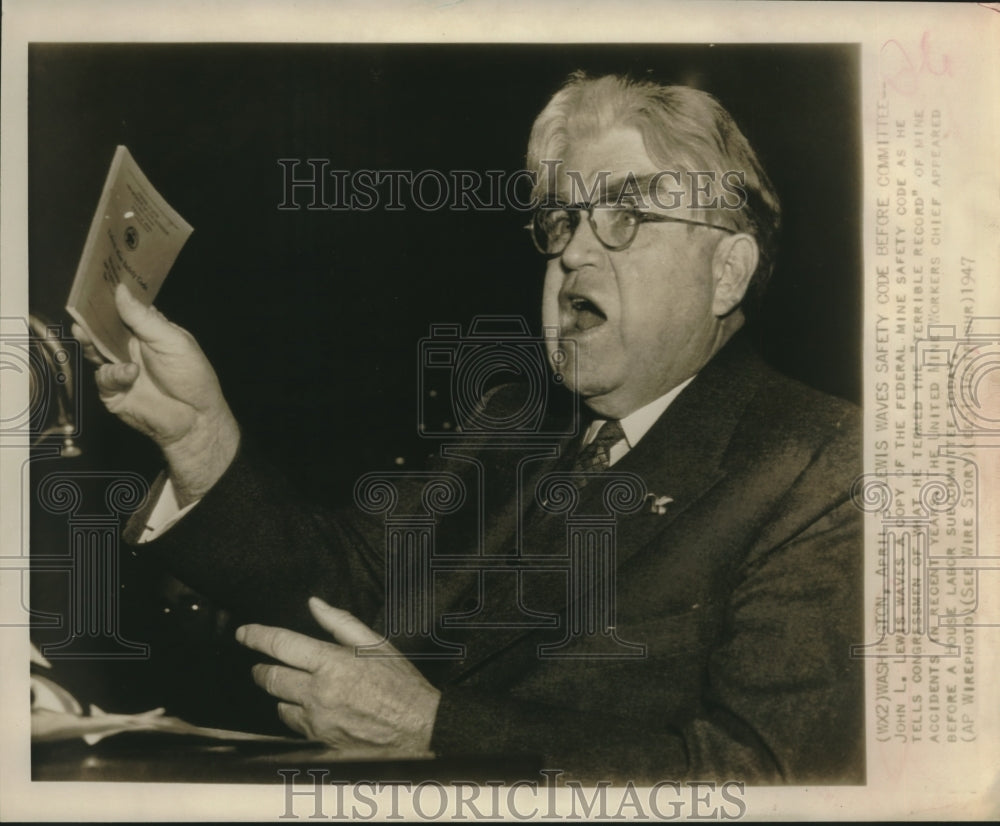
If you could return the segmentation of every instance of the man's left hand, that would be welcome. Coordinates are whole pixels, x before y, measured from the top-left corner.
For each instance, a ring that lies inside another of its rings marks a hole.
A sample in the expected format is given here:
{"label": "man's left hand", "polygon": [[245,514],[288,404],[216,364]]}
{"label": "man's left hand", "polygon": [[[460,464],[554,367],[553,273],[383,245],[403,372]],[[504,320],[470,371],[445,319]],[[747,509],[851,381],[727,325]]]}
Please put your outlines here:
{"label": "man's left hand", "polygon": [[[337,644],[322,641],[286,629],[253,624],[240,627],[236,633],[237,641],[286,665],[255,665],[252,671],[255,682],[278,700],[278,714],[286,725],[305,736],[340,748],[379,747],[418,752],[428,751],[440,694],[403,655],[351,614],[312,597],[308,605],[317,622],[334,637]],[[380,649],[358,657],[355,646],[382,643]]]}

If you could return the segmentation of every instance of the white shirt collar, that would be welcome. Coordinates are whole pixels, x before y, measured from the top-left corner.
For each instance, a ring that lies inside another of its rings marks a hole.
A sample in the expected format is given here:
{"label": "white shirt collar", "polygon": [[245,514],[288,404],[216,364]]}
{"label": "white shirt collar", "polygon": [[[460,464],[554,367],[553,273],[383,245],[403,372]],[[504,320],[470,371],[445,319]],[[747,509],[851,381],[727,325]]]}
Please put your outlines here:
{"label": "white shirt collar", "polygon": [[[612,455],[611,460],[612,464],[626,452],[634,447],[683,390],[695,377],[692,376],[661,396],[644,406],[634,411],[620,420],[627,445],[616,445],[611,451]],[[583,444],[588,444],[595,438],[598,431],[606,420],[596,418],[590,425],[584,437]]]}

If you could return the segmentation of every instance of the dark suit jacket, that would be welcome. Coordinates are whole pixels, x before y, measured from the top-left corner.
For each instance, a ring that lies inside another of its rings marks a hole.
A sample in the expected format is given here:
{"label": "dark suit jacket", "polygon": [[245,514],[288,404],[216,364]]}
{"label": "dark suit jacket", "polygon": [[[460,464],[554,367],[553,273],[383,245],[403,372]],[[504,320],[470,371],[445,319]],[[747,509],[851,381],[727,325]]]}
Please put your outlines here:
{"label": "dark suit jacket", "polygon": [[[615,548],[616,635],[624,641],[645,646],[643,657],[539,657],[539,644],[556,642],[565,634],[568,592],[564,570],[528,571],[530,563],[510,555],[512,574],[440,573],[435,576],[435,614],[472,610],[501,628],[438,628],[442,638],[466,645],[462,660],[415,660],[442,693],[431,746],[440,753],[523,752],[542,755],[546,766],[588,780],[737,779],[752,783],[859,783],[864,781],[863,676],[860,662],[849,657],[850,646],[862,641],[862,537],[860,516],[848,496],[862,459],[857,408],[785,378],[765,366],[738,335],[697,375],[634,449],[610,470],[639,476],[650,493],[673,498],[660,515],[647,507],[618,518]],[[385,627],[385,521],[351,508],[335,513],[307,507],[254,459],[252,448],[243,448],[231,468],[195,509],[161,538],[141,549],[185,582],[246,617],[323,635],[306,611],[306,597],[316,592],[380,629]],[[469,461],[446,461],[441,464],[478,492],[480,471],[490,479],[481,510],[438,519],[437,549],[458,556],[484,551],[495,558],[516,552],[516,528],[522,505],[510,493],[560,464],[524,463],[508,451],[486,448]],[[528,508],[521,551],[538,560],[565,558],[566,519]],[[516,602],[516,583],[525,609],[559,615],[557,627],[503,626]],[[582,655],[606,650],[608,639],[598,634],[575,641],[563,654]],[[599,508],[600,484],[585,487],[580,510]],[[419,654],[420,640],[394,640],[403,650]],[[397,512],[418,511],[405,489]],[[471,539],[485,532],[483,550]]]}

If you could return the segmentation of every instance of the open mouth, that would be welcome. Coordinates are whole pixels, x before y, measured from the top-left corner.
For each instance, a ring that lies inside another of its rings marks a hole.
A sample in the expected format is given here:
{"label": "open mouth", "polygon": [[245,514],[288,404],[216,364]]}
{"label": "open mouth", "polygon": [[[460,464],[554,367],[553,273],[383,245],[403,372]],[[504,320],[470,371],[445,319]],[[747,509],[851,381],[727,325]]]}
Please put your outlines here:
{"label": "open mouth", "polygon": [[607,321],[607,316],[599,306],[589,299],[584,297],[570,297],[569,305],[572,310],[574,319],[573,328],[582,331],[594,328]]}

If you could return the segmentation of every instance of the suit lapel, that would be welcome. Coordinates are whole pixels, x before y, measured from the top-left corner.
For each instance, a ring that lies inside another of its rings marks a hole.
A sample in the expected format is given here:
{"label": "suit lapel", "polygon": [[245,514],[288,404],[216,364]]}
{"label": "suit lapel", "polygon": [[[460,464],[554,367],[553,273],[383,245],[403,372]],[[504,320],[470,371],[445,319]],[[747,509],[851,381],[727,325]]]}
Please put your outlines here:
{"label": "suit lapel", "polygon": [[[617,516],[614,566],[619,570],[629,559],[669,529],[672,523],[725,476],[724,460],[727,448],[747,404],[757,389],[763,365],[750,349],[744,335],[736,335],[692,381],[632,450],[607,471],[633,474],[644,482],[648,500],[635,512]],[[509,627],[486,629],[471,634],[467,659],[452,664],[442,676],[453,681],[537,628]],[[533,561],[566,554],[566,515],[546,515],[528,519],[530,531],[525,538],[525,549]],[[526,561],[523,565],[521,600],[525,606],[559,612],[567,606],[566,577],[530,573],[531,563]],[[480,617],[484,622],[497,621],[518,601],[513,570],[502,587],[495,590]],[[604,485],[596,480],[582,490],[577,514],[606,513],[601,499]],[[555,468],[548,462],[524,488],[529,493],[522,498],[530,501],[536,481]],[[649,496],[671,499],[657,510]],[[663,539],[655,547],[665,547]]]}
{"label": "suit lapel", "polygon": [[[745,407],[756,388],[759,374],[751,354],[740,340],[733,340],[680,395],[633,449],[608,471],[633,473],[644,482],[648,501],[638,511],[619,517],[617,536],[617,562],[619,566],[666,529],[725,476],[725,454]],[[664,503],[656,509],[656,500]]]}

